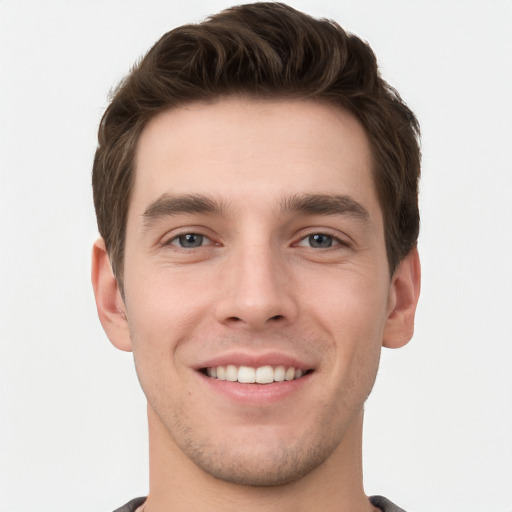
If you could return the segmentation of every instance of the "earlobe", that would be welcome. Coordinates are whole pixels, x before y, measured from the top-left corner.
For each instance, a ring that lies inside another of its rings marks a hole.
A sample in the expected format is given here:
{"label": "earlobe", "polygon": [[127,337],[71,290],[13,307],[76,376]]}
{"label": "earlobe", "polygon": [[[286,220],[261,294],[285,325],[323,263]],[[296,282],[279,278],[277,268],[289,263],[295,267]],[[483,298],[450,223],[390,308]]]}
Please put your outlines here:
{"label": "earlobe", "polygon": [[383,342],[383,346],[390,348],[398,348],[403,346],[408,343],[412,337],[414,330],[414,321],[416,308],[420,293],[421,275],[421,270],[418,252],[415,247],[402,261],[395,272],[391,282],[388,302],[389,306],[388,315],[384,331]]}
{"label": "earlobe", "polygon": [[108,337],[114,346],[121,350],[128,351],[132,350],[128,324],[124,302],[121,295],[117,281],[112,271],[104,241],[101,237],[95,243],[93,247],[91,275],[99,319]]}

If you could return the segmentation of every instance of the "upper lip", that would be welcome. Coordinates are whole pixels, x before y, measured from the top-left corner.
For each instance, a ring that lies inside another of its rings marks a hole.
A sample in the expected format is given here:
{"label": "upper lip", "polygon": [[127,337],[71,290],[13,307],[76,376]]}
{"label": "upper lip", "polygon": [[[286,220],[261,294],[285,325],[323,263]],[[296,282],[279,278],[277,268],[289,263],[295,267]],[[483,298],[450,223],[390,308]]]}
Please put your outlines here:
{"label": "upper lip", "polygon": [[195,365],[196,370],[207,368],[230,365],[251,367],[256,368],[268,365],[273,366],[278,366],[293,367],[304,371],[314,369],[314,365],[300,359],[295,356],[288,354],[274,351],[270,352],[253,353],[241,352],[229,352],[220,354],[204,360],[199,364]]}

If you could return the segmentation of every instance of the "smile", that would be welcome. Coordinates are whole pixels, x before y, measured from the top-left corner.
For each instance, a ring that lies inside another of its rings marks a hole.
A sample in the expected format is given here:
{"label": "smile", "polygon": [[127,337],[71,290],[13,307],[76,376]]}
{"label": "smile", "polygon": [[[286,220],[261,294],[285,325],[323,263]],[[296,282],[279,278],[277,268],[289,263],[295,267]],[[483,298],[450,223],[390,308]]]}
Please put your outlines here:
{"label": "smile", "polygon": [[226,366],[209,367],[203,370],[205,374],[214,379],[249,384],[270,384],[274,382],[292,381],[300,378],[311,371],[309,370],[305,371],[301,369],[293,367],[286,367],[282,365],[275,366],[267,365],[256,368],[247,366],[226,365]]}

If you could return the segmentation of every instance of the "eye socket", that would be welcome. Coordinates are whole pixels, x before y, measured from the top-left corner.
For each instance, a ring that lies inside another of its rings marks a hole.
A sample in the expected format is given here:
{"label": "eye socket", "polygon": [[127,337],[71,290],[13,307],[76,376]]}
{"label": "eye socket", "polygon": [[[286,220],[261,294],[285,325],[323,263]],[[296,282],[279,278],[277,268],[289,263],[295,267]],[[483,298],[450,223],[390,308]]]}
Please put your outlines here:
{"label": "eye socket", "polygon": [[343,245],[343,243],[337,238],[325,233],[315,233],[305,237],[299,241],[298,246],[309,247],[319,249],[326,249],[331,247],[334,245]]}
{"label": "eye socket", "polygon": [[[347,245],[345,242],[334,236],[324,233],[314,233],[305,237],[298,242],[297,246],[308,247],[316,249],[327,249],[334,246]],[[213,244],[212,240],[206,236],[198,233],[184,233],[174,237],[167,242],[167,245],[171,245],[186,249],[191,249]]]}
{"label": "eye socket", "polygon": [[168,242],[169,245],[172,245],[187,249],[200,247],[212,243],[210,239],[207,236],[196,233],[185,233],[175,237]]}

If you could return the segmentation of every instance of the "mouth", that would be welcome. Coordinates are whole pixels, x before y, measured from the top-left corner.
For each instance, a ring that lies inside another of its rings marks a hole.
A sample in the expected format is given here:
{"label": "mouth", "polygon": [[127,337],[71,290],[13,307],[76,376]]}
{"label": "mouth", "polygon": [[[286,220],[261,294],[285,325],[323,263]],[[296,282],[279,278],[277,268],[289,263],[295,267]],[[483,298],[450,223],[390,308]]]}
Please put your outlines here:
{"label": "mouth", "polygon": [[277,365],[278,366],[266,365],[257,367],[243,366],[239,366],[232,364],[208,367],[200,369],[200,372],[212,379],[247,384],[271,384],[277,382],[294,381],[302,378],[306,375],[312,373],[312,369],[305,370],[291,366]]}

